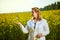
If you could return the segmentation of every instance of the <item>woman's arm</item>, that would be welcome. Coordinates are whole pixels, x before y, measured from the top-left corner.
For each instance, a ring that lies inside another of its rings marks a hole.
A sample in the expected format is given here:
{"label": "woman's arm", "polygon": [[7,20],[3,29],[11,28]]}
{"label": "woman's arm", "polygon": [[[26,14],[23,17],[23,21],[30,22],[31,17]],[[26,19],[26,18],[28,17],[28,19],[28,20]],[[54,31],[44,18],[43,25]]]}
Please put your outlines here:
{"label": "woman's arm", "polygon": [[44,22],[44,33],[43,31],[42,36],[44,36],[48,35],[50,31],[49,30],[48,24],[46,20]]}
{"label": "woman's arm", "polygon": [[25,28],[20,22],[18,23],[20,27],[23,32],[23,33],[27,34],[28,32],[28,27],[27,29],[28,25],[27,24]]}

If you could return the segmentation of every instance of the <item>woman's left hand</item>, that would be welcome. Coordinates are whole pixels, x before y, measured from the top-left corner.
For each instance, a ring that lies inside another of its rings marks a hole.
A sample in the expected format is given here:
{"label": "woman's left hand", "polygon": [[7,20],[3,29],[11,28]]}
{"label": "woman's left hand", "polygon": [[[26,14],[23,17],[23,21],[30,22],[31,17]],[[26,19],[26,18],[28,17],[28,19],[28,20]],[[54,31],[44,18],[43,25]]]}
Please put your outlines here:
{"label": "woman's left hand", "polygon": [[40,38],[42,37],[42,33],[38,33],[40,34],[36,34],[38,35],[35,37]]}

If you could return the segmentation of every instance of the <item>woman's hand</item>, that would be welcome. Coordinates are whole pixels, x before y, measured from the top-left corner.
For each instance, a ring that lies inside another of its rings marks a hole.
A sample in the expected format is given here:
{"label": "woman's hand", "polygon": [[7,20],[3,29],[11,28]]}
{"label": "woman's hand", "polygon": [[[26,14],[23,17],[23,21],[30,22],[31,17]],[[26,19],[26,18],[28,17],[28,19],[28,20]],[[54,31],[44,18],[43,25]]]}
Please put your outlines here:
{"label": "woman's hand", "polygon": [[18,25],[20,25],[20,22],[18,21],[13,22]]}
{"label": "woman's hand", "polygon": [[38,35],[35,37],[40,38],[42,37],[42,33],[38,33],[40,34],[36,34]]}

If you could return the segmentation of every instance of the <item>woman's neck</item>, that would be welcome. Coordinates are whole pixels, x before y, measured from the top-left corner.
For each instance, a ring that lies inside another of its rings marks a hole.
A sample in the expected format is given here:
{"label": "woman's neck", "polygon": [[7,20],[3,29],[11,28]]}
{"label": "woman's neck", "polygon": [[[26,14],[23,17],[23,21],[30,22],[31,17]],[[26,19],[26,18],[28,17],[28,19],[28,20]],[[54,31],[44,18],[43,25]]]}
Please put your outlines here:
{"label": "woman's neck", "polygon": [[34,19],[35,24],[37,21],[37,19]]}
{"label": "woman's neck", "polygon": [[39,18],[33,18],[34,22],[37,23],[35,22],[42,20]]}

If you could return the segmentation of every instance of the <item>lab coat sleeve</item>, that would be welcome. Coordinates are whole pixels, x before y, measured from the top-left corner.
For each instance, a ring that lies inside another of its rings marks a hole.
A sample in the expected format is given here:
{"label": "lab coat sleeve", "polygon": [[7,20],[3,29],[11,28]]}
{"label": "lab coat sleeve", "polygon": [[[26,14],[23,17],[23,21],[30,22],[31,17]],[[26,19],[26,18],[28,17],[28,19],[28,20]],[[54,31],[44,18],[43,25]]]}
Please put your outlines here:
{"label": "lab coat sleeve", "polygon": [[27,34],[28,32],[28,23],[25,28],[20,22],[19,25],[24,34]]}
{"label": "lab coat sleeve", "polygon": [[44,22],[44,33],[43,31],[42,36],[44,36],[48,35],[50,31],[49,30],[48,24],[46,19]]}

